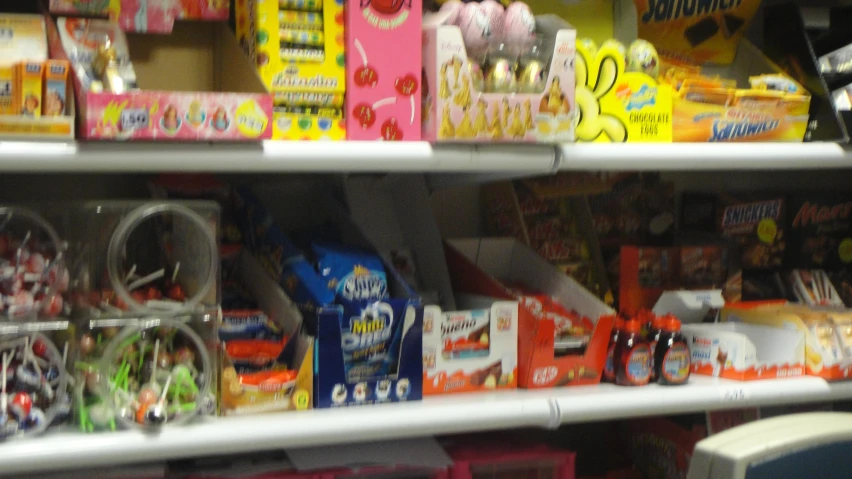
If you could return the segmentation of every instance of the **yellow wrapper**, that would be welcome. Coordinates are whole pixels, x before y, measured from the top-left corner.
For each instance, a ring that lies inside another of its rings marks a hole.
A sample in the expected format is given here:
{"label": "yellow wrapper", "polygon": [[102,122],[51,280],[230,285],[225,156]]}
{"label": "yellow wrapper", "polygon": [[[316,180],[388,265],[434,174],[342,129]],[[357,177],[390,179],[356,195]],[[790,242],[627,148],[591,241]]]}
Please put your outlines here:
{"label": "yellow wrapper", "polygon": [[760,4],[760,0],[633,0],[637,19],[639,38],[651,41],[661,54],[666,53],[680,55],[699,63],[710,63],[727,64],[733,61],[738,47],[751,20],[756,13]]}

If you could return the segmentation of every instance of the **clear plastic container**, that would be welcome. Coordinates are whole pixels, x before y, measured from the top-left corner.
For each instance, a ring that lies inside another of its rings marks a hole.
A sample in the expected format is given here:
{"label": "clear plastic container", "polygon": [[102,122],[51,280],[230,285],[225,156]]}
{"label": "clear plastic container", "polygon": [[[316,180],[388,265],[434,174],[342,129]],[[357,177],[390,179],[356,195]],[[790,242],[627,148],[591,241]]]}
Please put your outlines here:
{"label": "clear plastic container", "polygon": [[217,313],[194,314],[165,318],[128,318],[91,320],[78,339],[79,359],[75,365],[77,420],[83,432],[132,428],[155,429],[168,425],[183,424],[200,414],[216,414],[216,377],[215,366]]}
{"label": "clear plastic container", "polygon": [[68,278],[63,261],[64,255],[64,246],[53,227],[41,216],[29,209],[20,207],[2,206],[0,210],[0,320],[27,321],[60,316],[65,311],[60,293],[68,288]]}
{"label": "clear plastic container", "polygon": [[0,323],[0,441],[40,434],[50,427],[64,423],[69,416],[71,405],[71,397],[68,390],[68,378],[66,361],[73,352],[73,326],[67,321],[41,321],[43,322]]}
{"label": "clear plastic container", "polygon": [[219,253],[218,249],[219,205],[206,201],[107,201],[83,203],[66,207],[62,228],[71,242],[67,254],[72,286],[72,300],[75,317],[86,319],[149,315],[171,315],[202,311],[217,307],[219,303]]}

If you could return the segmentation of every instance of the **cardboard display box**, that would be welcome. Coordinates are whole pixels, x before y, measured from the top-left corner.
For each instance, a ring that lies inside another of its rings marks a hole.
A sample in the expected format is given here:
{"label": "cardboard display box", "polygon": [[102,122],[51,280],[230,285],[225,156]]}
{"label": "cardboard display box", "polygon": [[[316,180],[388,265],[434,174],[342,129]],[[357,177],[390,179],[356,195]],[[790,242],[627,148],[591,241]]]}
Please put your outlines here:
{"label": "cardboard display box", "polygon": [[805,374],[822,377],[827,380],[838,380],[848,378],[852,369],[852,350],[847,346],[851,338],[846,334],[852,332],[852,313],[846,310],[817,309],[801,305],[768,302],[764,304],[736,304],[727,306],[721,311],[720,320],[724,322],[738,322],[794,330],[804,335]]}
{"label": "cardboard display box", "polygon": [[795,377],[804,375],[805,342],[803,332],[770,327],[729,323],[727,324],[696,324],[684,325],[682,332],[689,342],[692,359],[692,373],[741,380],[769,379]]}
{"label": "cardboard display box", "polygon": [[257,302],[260,308],[288,339],[280,355],[275,360],[274,370],[293,370],[297,372],[294,379],[285,383],[269,381],[248,385],[240,382],[234,365],[225,348],[222,348],[220,414],[224,416],[309,409],[313,407],[313,376],[314,338],[308,334],[303,326],[301,313],[274,280],[266,272],[254,257],[246,251],[242,251],[236,259],[235,276]]}
{"label": "cardboard display box", "polygon": [[540,388],[599,383],[602,374],[609,337],[613,326],[614,311],[577,283],[549,264],[532,250],[514,239],[464,239],[445,243],[445,250],[455,292],[507,300],[517,300],[515,295],[503,281],[521,283],[544,295],[551,296],[565,306],[590,319],[594,326],[584,341],[565,354],[556,354],[563,345],[556,339],[557,327],[555,319],[539,319],[530,308],[535,306],[526,302],[519,307],[518,346],[518,385],[525,388]]}
{"label": "cardboard display box", "polygon": [[[176,21],[169,35],[154,35],[142,33],[127,33],[129,54],[141,89],[118,94],[85,90],[82,80],[76,73],[72,74],[80,120],[78,125],[79,137],[84,139],[178,141],[257,141],[271,138],[272,99],[225,23]],[[76,37],[86,19],[72,18],[59,18],[56,24],[48,24],[48,40],[52,57],[67,60],[72,55],[63,48],[61,35]]]}
{"label": "cardboard display box", "polygon": [[467,65],[474,61],[466,49],[460,28],[453,25],[435,25],[425,18],[423,24],[423,124],[423,139],[429,141],[475,142],[574,142],[574,125],[577,112],[575,106],[575,73],[574,68],[576,33],[573,27],[553,15],[536,17],[536,30],[544,32],[556,42],[545,47],[552,55],[543,92],[533,93],[492,93],[479,91]]}
{"label": "cardboard display box", "polygon": [[[306,319],[308,330],[316,333],[314,367],[314,406],[321,408],[417,400],[422,398],[422,345],[423,307],[418,296],[389,262],[384,262],[390,299],[373,302],[360,308],[339,306],[326,282],[305,259],[304,254],[284,232],[278,224],[286,224],[295,230],[308,231],[316,235],[313,239],[328,239],[323,234],[333,231],[334,241],[369,251],[377,250],[338,202],[329,198],[327,189],[313,186],[306,195],[295,185],[284,194],[277,183],[275,189],[254,191],[244,188],[238,189],[241,229],[248,246],[291,298]],[[370,375],[362,374],[360,355],[379,343],[384,344],[382,364]],[[315,205],[308,212],[299,206],[307,203]],[[258,193],[268,200],[265,204],[258,200]],[[309,199],[310,193],[317,194],[316,198]],[[267,210],[266,203],[275,210]],[[307,187],[300,178],[301,187]]]}

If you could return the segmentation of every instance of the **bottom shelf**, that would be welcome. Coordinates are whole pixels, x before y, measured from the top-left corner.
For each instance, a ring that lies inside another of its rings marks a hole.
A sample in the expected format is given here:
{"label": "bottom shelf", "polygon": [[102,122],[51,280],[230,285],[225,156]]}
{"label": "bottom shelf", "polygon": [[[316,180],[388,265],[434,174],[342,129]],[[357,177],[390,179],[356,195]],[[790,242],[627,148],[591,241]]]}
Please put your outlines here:
{"label": "bottom shelf", "polygon": [[554,428],[564,424],[745,407],[778,405],[852,399],[852,382],[830,383],[815,377],[742,382],[698,376],[694,376],[687,385],[676,387],[651,386],[628,388],[606,384],[558,389],[510,391],[437,397],[430,397],[420,402],[242,417],[209,418],[188,426],[164,430],[158,434],[145,434],[135,431],[86,435],[72,431],[53,432],[43,437],[0,444],[0,476],[10,476],[22,473],[156,461],[191,457],[375,440],[528,427]]}

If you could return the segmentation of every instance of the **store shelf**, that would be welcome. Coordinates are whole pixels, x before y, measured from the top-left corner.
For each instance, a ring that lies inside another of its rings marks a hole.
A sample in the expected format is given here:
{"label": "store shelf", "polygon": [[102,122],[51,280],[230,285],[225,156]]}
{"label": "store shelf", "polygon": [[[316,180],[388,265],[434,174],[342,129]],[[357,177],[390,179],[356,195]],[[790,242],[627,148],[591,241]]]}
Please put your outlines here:
{"label": "store shelf", "polygon": [[0,172],[100,172],[104,173],[199,172],[399,172],[452,173],[436,180],[435,184],[440,186],[513,177],[546,174],[561,170],[760,170],[852,168],[852,152],[834,143],[650,144],[567,144],[556,146],[507,144],[485,145],[432,145],[426,142],[280,142],[212,144],[79,142],[57,143],[0,141]]}
{"label": "store shelf", "polygon": [[631,388],[603,385],[532,391],[515,391],[435,397],[416,403],[233,418],[213,418],[182,428],[167,429],[156,435],[148,435],[135,431],[86,435],[74,432],[60,432],[36,439],[16,441],[0,445],[0,476],[11,476],[22,473],[142,462],[263,450],[304,447],[351,442],[354,438],[363,441],[527,427],[553,428],[563,424],[622,418],[669,414],[719,409],[852,399],[852,383],[829,383],[814,377],[746,382],[693,377],[688,385],[681,387],[652,386]]}
{"label": "store shelf", "polygon": [[553,399],[557,407],[560,424],[565,424],[634,417],[675,414],[700,411],[829,401],[852,398],[852,382],[841,382],[829,383],[817,377],[804,377],[792,379],[774,379],[744,382],[699,376],[693,376],[687,386],[669,387],[654,385],[637,388],[627,388],[604,384],[597,386],[554,390]]}
{"label": "store shelf", "polygon": [[561,154],[560,169],[564,171],[615,171],[638,170],[658,171],[755,170],[784,170],[852,168],[852,152],[835,143],[815,143],[696,143],[652,144],[601,143],[569,144],[562,145],[560,149]]}
{"label": "store shelf", "polygon": [[555,151],[551,145],[431,145],[426,142],[279,142],[214,144],[144,143],[87,143],[81,142],[51,143],[0,141],[0,172],[158,172],[162,171],[183,172],[203,171],[208,172],[455,172],[489,173],[500,172],[550,173],[556,169]]}

